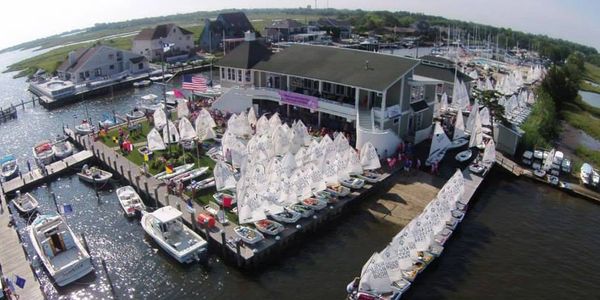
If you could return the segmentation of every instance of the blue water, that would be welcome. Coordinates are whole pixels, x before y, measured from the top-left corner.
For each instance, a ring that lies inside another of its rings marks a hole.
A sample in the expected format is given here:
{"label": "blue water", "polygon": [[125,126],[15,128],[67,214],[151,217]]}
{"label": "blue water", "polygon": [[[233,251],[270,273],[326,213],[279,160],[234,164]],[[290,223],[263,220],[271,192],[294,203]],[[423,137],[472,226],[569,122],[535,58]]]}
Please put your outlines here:
{"label": "blue water", "polygon": [[600,108],[600,94],[596,93],[589,92],[585,91],[579,91],[579,95],[580,94],[583,101],[590,105],[595,107]]}

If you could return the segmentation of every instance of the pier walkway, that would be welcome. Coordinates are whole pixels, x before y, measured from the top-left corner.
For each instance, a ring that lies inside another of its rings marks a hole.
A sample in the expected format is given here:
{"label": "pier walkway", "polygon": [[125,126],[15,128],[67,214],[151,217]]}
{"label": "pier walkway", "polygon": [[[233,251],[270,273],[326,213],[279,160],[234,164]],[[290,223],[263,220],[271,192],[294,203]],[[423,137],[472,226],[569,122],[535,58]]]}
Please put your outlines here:
{"label": "pier walkway", "polygon": [[0,246],[0,263],[3,275],[7,277],[14,283],[16,276],[23,277],[26,281],[23,290],[15,285],[16,290],[15,293],[19,295],[20,299],[27,300],[41,300],[46,298],[43,295],[38,281],[34,274],[24,250],[21,245],[19,237],[14,226],[8,226],[10,213],[4,194],[0,193],[0,235],[2,238],[2,246]]}

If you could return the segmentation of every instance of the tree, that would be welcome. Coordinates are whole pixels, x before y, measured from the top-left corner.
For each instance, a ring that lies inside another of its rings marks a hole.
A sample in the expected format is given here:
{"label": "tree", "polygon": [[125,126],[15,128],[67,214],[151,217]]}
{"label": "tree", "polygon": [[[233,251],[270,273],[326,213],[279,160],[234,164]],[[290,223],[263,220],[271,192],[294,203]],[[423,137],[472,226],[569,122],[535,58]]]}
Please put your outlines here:
{"label": "tree", "polygon": [[562,109],[562,104],[566,102],[570,102],[574,101],[578,94],[580,75],[573,67],[564,67],[552,66],[548,71],[541,85],[542,89],[547,92],[549,96],[553,99],[558,110]]}
{"label": "tree", "polygon": [[509,122],[505,117],[505,111],[504,106],[500,105],[498,101],[500,97],[500,94],[494,90],[481,91],[475,88],[475,96],[479,100],[479,104],[483,106],[488,108],[490,115],[490,124],[492,124],[492,137],[494,134],[494,127],[493,125],[495,120],[504,125],[508,126]]}

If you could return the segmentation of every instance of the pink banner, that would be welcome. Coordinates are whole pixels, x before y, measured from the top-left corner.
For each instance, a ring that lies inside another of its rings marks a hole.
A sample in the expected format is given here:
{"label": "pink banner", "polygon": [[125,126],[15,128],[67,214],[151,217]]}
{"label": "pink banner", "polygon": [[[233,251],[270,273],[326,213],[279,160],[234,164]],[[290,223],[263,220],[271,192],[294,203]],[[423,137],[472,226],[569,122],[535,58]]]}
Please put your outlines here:
{"label": "pink banner", "polygon": [[284,91],[278,91],[281,98],[281,102],[284,103],[293,105],[309,109],[318,109],[318,98],[316,97],[301,94],[292,92]]}

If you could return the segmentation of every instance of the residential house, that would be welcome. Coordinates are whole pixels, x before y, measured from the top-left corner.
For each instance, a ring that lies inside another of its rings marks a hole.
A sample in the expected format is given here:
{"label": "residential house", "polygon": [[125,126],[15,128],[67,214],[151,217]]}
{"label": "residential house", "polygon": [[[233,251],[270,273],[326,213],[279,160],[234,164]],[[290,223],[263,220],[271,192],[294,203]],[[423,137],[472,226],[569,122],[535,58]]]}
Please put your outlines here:
{"label": "residential house", "polygon": [[69,53],[67,59],[61,64],[57,70],[59,78],[65,81],[71,81],[76,84],[83,83],[89,81],[129,76],[129,75],[149,72],[149,66],[148,59],[141,55],[131,52],[102,45],[98,45],[93,47],[80,49]]}
{"label": "residential house", "polygon": [[208,52],[212,52],[225,50],[226,51],[231,50],[244,41],[244,36],[245,32],[256,32],[249,20],[243,12],[220,13],[215,21],[208,19],[205,20],[205,25],[200,37],[199,45],[202,50]]}
{"label": "residential house", "polygon": [[[413,80],[414,69],[420,64],[419,60],[397,56],[356,50],[322,46],[296,44],[272,54],[267,52],[252,41],[248,41],[229,53],[219,62],[221,85],[226,86],[237,86],[241,89],[231,89],[237,92],[235,101],[241,97],[250,97],[249,104],[261,114],[276,111],[291,118],[301,118],[305,120],[314,120],[313,124],[341,130],[356,129],[358,147],[368,141],[373,143],[381,155],[392,154],[402,138],[413,141],[415,132],[431,128],[433,117],[433,105],[424,100],[411,97],[411,86],[421,84]],[[223,96],[221,105],[226,106],[227,97]]]}
{"label": "residential house", "polygon": [[341,39],[346,39],[351,38],[352,32],[352,27],[349,21],[335,19],[327,17],[318,19],[317,21],[312,21],[310,25],[315,26],[320,30],[324,31],[328,31],[336,40]]}
{"label": "residential house", "polygon": [[193,32],[171,23],[159,25],[153,28],[148,28],[142,29],[134,39],[133,42],[132,51],[137,54],[143,55],[151,61],[161,60],[163,53],[163,44],[171,44],[170,50],[165,56],[171,59],[168,60],[182,59],[186,59],[193,50],[194,48]]}
{"label": "residential house", "polygon": [[291,19],[286,19],[282,20],[273,21],[270,25],[265,26],[266,37],[270,40],[274,42],[283,41],[291,41],[293,36],[297,34],[306,33],[306,26],[299,22],[295,20]]}

